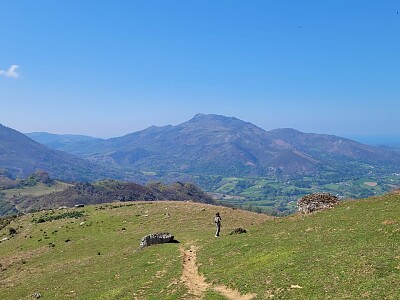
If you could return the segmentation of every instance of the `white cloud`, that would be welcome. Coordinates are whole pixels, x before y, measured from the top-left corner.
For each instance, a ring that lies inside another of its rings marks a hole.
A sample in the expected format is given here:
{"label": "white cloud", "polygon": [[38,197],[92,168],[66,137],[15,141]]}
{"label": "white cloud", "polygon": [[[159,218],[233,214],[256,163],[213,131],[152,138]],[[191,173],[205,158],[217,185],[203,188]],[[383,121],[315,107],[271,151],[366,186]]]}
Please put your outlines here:
{"label": "white cloud", "polygon": [[19,75],[16,71],[17,68],[19,68],[19,65],[11,65],[11,66],[7,71],[1,70],[0,71],[0,75],[3,75],[7,77],[14,78],[18,78],[19,76]]}

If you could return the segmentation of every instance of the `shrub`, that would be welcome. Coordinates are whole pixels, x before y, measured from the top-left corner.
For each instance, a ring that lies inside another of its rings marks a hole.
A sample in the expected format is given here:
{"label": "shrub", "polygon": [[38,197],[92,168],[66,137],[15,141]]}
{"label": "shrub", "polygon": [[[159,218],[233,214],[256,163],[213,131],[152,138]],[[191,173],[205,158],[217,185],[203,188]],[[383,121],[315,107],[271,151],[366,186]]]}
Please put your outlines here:
{"label": "shrub", "polygon": [[11,227],[9,227],[9,234],[12,236],[16,234],[17,234],[17,230],[15,228]]}
{"label": "shrub", "polygon": [[75,211],[73,212],[68,212],[56,215],[45,216],[41,217],[38,219],[33,219],[32,222],[37,223],[43,223],[49,221],[64,219],[69,218],[74,218],[78,219],[80,217],[85,216],[84,212],[79,211]]}

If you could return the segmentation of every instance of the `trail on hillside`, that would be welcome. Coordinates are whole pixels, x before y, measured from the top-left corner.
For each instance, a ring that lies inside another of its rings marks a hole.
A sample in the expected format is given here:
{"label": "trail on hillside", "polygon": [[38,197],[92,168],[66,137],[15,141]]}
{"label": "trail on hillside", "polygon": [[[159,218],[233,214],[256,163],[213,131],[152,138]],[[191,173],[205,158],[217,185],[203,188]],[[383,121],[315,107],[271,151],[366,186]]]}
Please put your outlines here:
{"label": "trail on hillside", "polygon": [[192,245],[186,250],[181,246],[181,250],[183,257],[183,270],[181,279],[184,283],[188,289],[190,293],[197,297],[196,299],[202,299],[207,289],[211,288],[225,297],[230,300],[249,300],[253,299],[257,295],[253,294],[242,295],[239,291],[231,289],[223,285],[214,286],[211,284],[206,282],[205,277],[199,273],[198,268],[196,263],[197,257],[197,247]]}
{"label": "trail on hillside", "polygon": [[196,264],[196,253],[197,249],[195,246],[191,246],[189,250],[180,249],[183,253],[183,264],[182,281],[184,282],[190,293],[202,299],[202,296],[205,292],[210,286],[210,284],[206,283],[205,278],[198,272],[198,268]]}

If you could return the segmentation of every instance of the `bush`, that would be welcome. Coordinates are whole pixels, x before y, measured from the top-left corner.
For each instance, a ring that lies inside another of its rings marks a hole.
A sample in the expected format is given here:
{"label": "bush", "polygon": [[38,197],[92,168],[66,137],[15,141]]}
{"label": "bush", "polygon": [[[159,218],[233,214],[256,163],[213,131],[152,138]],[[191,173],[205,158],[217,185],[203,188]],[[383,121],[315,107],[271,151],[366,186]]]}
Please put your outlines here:
{"label": "bush", "polygon": [[37,223],[43,223],[49,221],[64,219],[69,218],[75,218],[77,219],[81,217],[85,216],[84,212],[78,211],[74,211],[76,212],[67,212],[62,214],[46,216],[41,217],[38,219],[33,219],[32,222]]}
{"label": "bush", "polygon": [[9,234],[12,236],[16,234],[17,234],[17,230],[15,228],[11,227],[9,227]]}

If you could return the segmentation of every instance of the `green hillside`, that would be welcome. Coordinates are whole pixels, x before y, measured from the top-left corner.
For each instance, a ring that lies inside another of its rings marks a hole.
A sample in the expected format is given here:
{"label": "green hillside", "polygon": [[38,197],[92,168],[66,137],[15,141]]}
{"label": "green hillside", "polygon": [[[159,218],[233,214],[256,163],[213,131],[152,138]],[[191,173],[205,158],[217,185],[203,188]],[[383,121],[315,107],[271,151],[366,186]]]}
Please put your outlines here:
{"label": "green hillside", "polygon": [[[282,218],[273,218],[263,215],[229,208],[189,202],[133,202],[103,204],[76,209],[38,212],[2,222],[0,233],[0,299],[32,299],[32,293],[40,293],[42,299],[268,299],[398,299],[400,286],[400,194],[392,194],[363,200],[343,202],[334,209],[309,215],[298,215]],[[160,231],[172,233],[179,242],[148,247],[142,250],[138,249],[141,238],[147,234]],[[213,216],[217,210],[222,214],[222,237],[214,238]],[[247,233],[238,235],[228,235],[236,227],[246,228]]]}
{"label": "green hillside", "polygon": [[20,179],[12,180],[6,177],[0,177],[0,217],[4,216],[50,209],[59,208],[60,206],[73,207],[78,204],[93,204],[108,203],[114,201],[147,201],[166,200],[173,199],[177,201],[191,201],[211,204],[215,203],[211,197],[196,186],[190,183],[177,182],[166,185],[159,182],[150,182],[146,185],[140,185],[135,183],[112,180],[104,180],[91,183],[81,183],[71,184],[59,181],[52,180],[46,172],[42,171],[38,171],[24,179]]}

